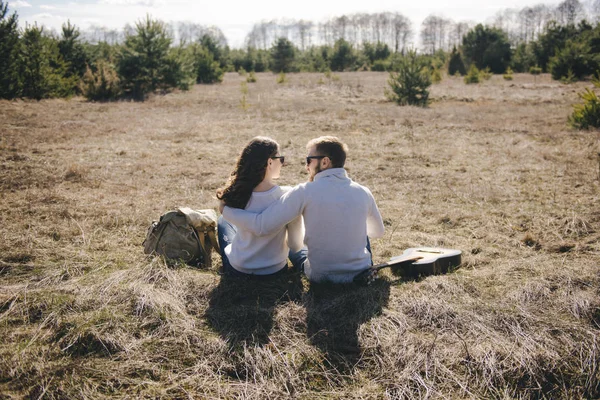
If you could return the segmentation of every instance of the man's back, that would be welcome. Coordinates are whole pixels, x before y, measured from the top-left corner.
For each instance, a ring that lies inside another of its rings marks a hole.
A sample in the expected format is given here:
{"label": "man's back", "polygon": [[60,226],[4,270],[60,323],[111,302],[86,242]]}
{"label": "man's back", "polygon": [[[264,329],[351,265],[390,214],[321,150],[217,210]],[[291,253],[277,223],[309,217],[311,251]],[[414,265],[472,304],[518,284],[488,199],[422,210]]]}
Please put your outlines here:
{"label": "man's back", "polygon": [[306,183],[306,199],[303,214],[305,225],[305,243],[308,248],[308,261],[305,265],[305,273],[310,280],[317,281],[328,280],[336,282],[350,282],[356,274],[370,266],[371,262],[371,255],[366,248],[368,233],[372,237],[380,237],[383,233],[383,224],[373,198],[369,190],[349,179],[344,168],[335,168],[323,171],[316,175],[314,182]]}

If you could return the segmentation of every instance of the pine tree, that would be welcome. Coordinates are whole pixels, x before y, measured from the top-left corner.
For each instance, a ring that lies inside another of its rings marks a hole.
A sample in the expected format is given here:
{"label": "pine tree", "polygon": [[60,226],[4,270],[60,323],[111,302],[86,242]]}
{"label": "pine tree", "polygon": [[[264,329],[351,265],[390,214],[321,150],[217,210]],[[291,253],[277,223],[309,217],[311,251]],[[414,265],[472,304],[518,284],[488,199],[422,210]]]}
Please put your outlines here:
{"label": "pine tree", "polygon": [[10,99],[20,96],[21,84],[18,74],[16,61],[18,56],[19,38],[19,34],[17,26],[17,16],[16,12],[8,16],[8,3],[0,2],[0,98],[5,98]]}
{"label": "pine tree", "polygon": [[170,48],[166,60],[166,65],[164,79],[164,87],[176,87],[181,90],[188,90],[195,83],[197,78],[193,55],[189,50],[181,47]]}
{"label": "pine tree", "polygon": [[75,76],[81,78],[86,71],[86,64],[90,63],[87,59],[83,45],[79,42],[80,33],[78,29],[68,21],[62,27],[61,38],[58,43],[60,53],[64,60],[68,63],[67,74],[69,76]]}
{"label": "pine tree", "polygon": [[276,73],[283,72],[291,72],[294,68],[295,56],[296,52],[294,46],[288,39],[284,38],[279,38],[276,42],[271,49],[271,57],[272,61],[271,66],[272,71]]}
{"label": "pine tree", "polygon": [[29,27],[24,31],[19,48],[17,59],[22,88],[21,95],[28,98],[39,99],[54,97],[66,97],[72,95],[78,79],[74,77],[67,77],[67,64],[60,54],[57,41],[50,37],[44,36],[42,28],[35,25]]}
{"label": "pine tree", "polygon": [[187,69],[185,60],[179,58],[170,51],[172,40],[164,23],[154,20],[147,16],[145,20],[136,23],[135,33],[127,36],[118,60],[118,71],[122,86],[126,92],[136,99],[144,99],[148,93],[158,90],[167,90],[173,87],[185,87],[185,82],[194,71]]}
{"label": "pine tree", "polygon": [[213,60],[218,62],[221,66],[221,60],[223,56],[223,52],[217,41],[213,37],[208,34],[204,34],[200,39],[200,43],[212,56]]}
{"label": "pine tree", "polygon": [[391,91],[386,90],[386,94],[388,98],[400,105],[412,105],[426,107],[429,103],[429,93],[428,89],[431,84],[431,80],[428,65],[426,61],[419,58],[415,51],[410,51],[400,62],[397,73],[391,72],[388,81]]}
{"label": "pine tree", "polygon": [[457,72],[463,76],[467,73],[466,72],[465,66],[460,53],[454,46],[450,56],[448,67],[448,74],[453,77]]}
{"label": "pine tree", "polygon": [[219,64],[213,57],[213,53],[204,47],[198,44],[194,44],[190,46],[192,54],[195,72],[196,82],[208,84],[222,82],[224,73]]}
{"label": "pine tree", "polygon": [[463,53],[468,64],[474,64],[479,69],[484,69],[488,66],[492,73],[503,73],[510,64],[511,54],[510,43],[506,34],[501,30],[497,28],[492,28],[479,24],[463,37],[462,48]]}
{"label": "pine tree", "polygon": [[351,44],[342,38],[336,41],[334,47],[333,52],[331,56],[331,62],[330,66],[332,71],[343,71],[347,69],[351,69],[355,63],[357,58],[355,54]]}
{"label": "pine tree", "polygon": [[[579,97],[583,100],[583,103],[573,105],[574,109],[573,113],[569,117],[568,121],[574,128],[581,129],[600,128],[600,99],[594,90],[587,89],[586,87],[584,93],[579,93]],[[600,89],[600,78],[595,77],[592,82],[596,90]],[[597,75],[600,76],[600,70]]]}

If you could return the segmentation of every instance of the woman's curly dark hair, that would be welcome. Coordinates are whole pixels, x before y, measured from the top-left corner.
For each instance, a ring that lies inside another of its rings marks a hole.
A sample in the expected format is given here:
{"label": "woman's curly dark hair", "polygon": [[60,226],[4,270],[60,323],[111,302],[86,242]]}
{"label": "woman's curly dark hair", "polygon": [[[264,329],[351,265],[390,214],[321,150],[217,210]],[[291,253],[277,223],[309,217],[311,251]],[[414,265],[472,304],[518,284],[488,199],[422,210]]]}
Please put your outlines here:
{"label": "woman's curly dark hair", "polygon": [[256,137],[247,144],[242,151],[238,159],[235,167],[225,187],[217,189],[217,198],[224,201],[226,205],[230,207],[244,209],[246,206],[252,194],[254,188],[264,179],[269,158],[277,156],[279,146],[276,141],[266,137]]}

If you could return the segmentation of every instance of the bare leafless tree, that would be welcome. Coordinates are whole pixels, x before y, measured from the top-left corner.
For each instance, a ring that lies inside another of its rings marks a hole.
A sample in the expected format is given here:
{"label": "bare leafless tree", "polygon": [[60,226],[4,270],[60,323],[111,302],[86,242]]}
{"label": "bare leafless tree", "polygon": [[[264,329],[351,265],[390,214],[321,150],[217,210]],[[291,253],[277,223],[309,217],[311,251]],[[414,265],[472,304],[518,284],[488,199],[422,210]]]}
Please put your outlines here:
{"label": "bare leafless tree", "polygon": [[548,23],[552,19],[552,15],[550,7],[544,4],[538,4],[533,7],[534,16],[535,34],[535,39],[537,39],[541,34],[545,32],[546,27]]}
{"label": "bare leafless tree", "polygon": [[301,50],[304,51],[307,47],[311,45],[312,40],[312,30],[314,25],[312,21],[301,20],[296,23],[296,35],[297,41]]}
{"label": "bare leafless tree", "polygon": [[518,34],[519,42],[524,42],[526,43],[534,39],[535,25],[534,10],[530,7],[525,7],[520,10],[517,17],[518,19],[519,30]]}
{"label": "bare leafless tree", "polygon": [[587,9],[587,13],[589,17],[592,22],[600,22],[600,0],[588,0],[585,4],[585,8]]}
{"label": "bare leafless tree", "polygon": [[401,51],[403,53],[405,52],[408,42],[411,37],[413,33],[410,20],[402,14],[394,13],[392,21],[392,30],[393,48],[395,52]]}
{"label": "bare leafless tree", "polygon": [[462,21],[464,22],[458,22],[452,25],[449,32],[449,47],[460,46],[463,38],[472,27],[475,26],[475,23]]}
{"label": "bare leafless tree", "polygon": [[449,28],[452,22],[448,19],[439,16],[429,15],[423,22],[421,26],[421,42],[425,51],[432,54],[441,49],[444,50],[448,48],[449,40],[448,41]]}
{"label": "bare leafless tree", "polygon": [[565,0],[559,4],[556,9],[556,17],[558,22],[563,25],[573,24],[577,23],[585,17],[585,11],[583,6],[579,0]]}

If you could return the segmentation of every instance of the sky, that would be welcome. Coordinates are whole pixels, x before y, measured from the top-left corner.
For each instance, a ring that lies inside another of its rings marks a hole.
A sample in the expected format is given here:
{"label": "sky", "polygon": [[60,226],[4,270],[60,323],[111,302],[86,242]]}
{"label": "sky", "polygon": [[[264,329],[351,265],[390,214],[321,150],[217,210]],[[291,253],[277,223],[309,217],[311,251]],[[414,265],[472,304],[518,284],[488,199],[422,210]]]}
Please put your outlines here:
{"label": "sky", "polygon": [[485,22],[491,18],[499,11],[511,8],[519,9],[541,3],[555,6],[559,1],[528,0],[455,0],[451,2],[443,0],[420,0],[416,1],[382,0],[367,1],[363,0],[344,0],[339,2],[318,0],[287,1],[283,0],[210,0],[83,0],[79,1],[67,0],[8,0],[9,12],[17,11],[20,26],[36,23],[60,31],[61,25],[68,20],[82,31],[93,25],[119,30],[127,24],[133,25],[147,15],[166,22],[192,22],[208,26],[216,25],[223,31],[231,47],[241,47],[247,34],[254,24],[263,20],[282,19],[305,19],[317,23],[333,17],[357,13],[398,12],[409,18],[413,24],[413,31],[418,32],[422,21],[429,15],[433,14],[451,19],[457,22],[464,21]]}

